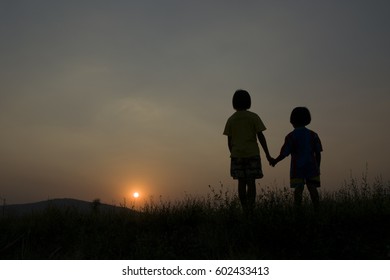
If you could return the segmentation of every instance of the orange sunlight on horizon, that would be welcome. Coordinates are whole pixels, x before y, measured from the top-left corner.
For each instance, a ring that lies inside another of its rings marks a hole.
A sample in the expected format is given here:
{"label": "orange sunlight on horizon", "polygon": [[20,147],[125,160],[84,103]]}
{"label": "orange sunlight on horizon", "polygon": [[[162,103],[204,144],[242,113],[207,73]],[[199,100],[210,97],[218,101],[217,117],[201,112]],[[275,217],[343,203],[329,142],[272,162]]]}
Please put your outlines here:
{"label": "orange sunlight on horizon", "polygon": [[123,183],[122,191],[123,197],[127,200],[129,204],[128,207],[134,207],[138,208],[142,206],[145,202],[147,198],[150,194],[150,188],[149,184],[143,181],[135,181],[131,182],[128,182],[124,184]]}

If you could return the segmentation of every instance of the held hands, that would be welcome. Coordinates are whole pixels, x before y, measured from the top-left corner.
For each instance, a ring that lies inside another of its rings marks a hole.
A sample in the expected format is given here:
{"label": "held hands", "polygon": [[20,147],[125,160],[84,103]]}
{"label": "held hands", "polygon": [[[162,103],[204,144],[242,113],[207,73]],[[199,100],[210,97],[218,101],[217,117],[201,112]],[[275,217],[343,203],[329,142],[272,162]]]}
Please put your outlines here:
{"label": "held hands", "polygon": [[272,167],[276,167],[275,166],[278,162],[278,160],[274,158],[269,155],[268,154],[267,159],[269,163]]}
{"label": "held hands", "polygon": [[275,167],[278,162],[276,159],[272,159],[272,161],[270,163],[271,166],[274,167]]}
{"label": "held hands", "polygon": [[267,159],[269,163],[273,168],[276,164],[277,163],[275,159],[269,155],[267,155]]}

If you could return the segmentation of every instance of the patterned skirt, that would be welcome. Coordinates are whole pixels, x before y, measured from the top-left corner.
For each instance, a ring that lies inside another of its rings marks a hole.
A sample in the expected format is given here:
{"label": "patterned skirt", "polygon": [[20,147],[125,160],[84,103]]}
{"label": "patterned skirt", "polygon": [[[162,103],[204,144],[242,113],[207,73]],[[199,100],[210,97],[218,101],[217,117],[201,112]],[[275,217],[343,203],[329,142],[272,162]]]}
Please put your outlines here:
{"label": "patterned skirt", "polygon": [[261,162],[260,156],[258,155],[256,156],[249,157],[243,158],[231,158],[231,165],[230,172],[233,179],[259,179],[263,177],[262,167]]}

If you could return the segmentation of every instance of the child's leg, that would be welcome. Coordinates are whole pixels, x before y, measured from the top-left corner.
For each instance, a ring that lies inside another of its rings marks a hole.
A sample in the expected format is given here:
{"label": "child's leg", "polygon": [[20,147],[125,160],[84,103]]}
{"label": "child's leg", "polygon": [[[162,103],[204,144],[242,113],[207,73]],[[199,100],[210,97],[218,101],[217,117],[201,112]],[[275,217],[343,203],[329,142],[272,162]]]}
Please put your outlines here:
{"label": "child's leg", "polygon": [[247,182],[248,189],[247,194],[247,200],[248,208],[253,209],[255,205],[256,193],[256,188],[255,179],[248,179]]}
{"label": "child's leg", "polygon": [[310,195],[313,205],[315,211],[318,212],[319,210],[319,194],[316,185],[308,184],[307,185]]}
{"label": "child's leg", "polygon": [[303,185],[301,186],[296,186],[294,189],[294,205],[295,209],[299,209],[301,207],[302,203],[303,193],[304,187]]}
{"label": "child's leg", "polygon": [[246,187],[247,183],[245,179],[238,179],[238,195],[242,206],[245,210],[247,203],[247,192]]}
{"label": "child's leg", "polygon": [[242,207],[245,211],[251,210],[254,208],[256,195],[256,190],[255,179],[239,179],[238,187],[238,191],[239,197]]}

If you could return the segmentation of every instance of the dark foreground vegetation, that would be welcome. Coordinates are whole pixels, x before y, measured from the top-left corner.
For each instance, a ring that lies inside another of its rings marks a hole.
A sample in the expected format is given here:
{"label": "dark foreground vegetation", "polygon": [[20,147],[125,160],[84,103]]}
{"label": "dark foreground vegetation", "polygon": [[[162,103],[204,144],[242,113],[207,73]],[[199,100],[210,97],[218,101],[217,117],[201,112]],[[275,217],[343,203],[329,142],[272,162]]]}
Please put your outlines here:
{"label": "dark foreground vegetation", "polygon": [[359,181],[352,179],[339,190],[332,193],[322,193],[322,207],[319,215],[314,215],[307,197],[300,216],[295,215],[292,206],[291,190],[286,188],[258,188],[258,202],[253,215],[248,217],[243,214],[236,198],[222,186],[215,190],[211,186],[209,196],[202,198],[187,197],[177,202],[149,201],[139,213],[124,207],[110,211],[99,211],[99,201],[92,202],[90,211],[82,211],[72,208],[49,207],[42,211],[21,216],[0,216],[0,259],[180,259],[349,259],[390,259],[390,183],[385,183],[379,179],[369,185],[364,177]]}

